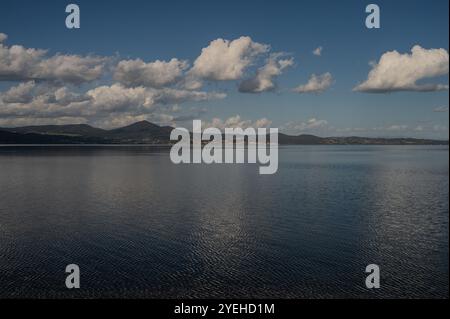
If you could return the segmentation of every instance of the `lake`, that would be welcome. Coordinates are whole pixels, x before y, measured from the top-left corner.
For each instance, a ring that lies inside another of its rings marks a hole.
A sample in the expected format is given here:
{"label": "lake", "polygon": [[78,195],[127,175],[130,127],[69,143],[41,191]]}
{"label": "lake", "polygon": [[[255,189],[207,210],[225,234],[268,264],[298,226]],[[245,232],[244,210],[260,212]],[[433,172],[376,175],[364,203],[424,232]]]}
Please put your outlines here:
{"label": "lake", "polygon": [[[449,150],[447,146],[325,146],[280,146],[278,172],[274,175],[260,175],[256,164],[195,164],[173,165],[167,148],[151,146],[0,146],[0,298],[50,297],[217,298],[449,298]],[[65,286],[65,266],[74,263],[81,268],[81,290],[68,290]],[[381,268],[381,289],[370,290],[365,287],[365,266],[375,263]]]}

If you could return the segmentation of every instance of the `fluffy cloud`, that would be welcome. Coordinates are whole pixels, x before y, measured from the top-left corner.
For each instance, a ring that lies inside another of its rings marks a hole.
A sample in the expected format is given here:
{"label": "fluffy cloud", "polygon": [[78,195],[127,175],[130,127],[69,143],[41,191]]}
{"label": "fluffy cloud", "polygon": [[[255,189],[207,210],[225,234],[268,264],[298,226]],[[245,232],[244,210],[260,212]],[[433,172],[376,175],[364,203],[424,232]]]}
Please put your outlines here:
{"label": "fluffy cloud", "polygon": [[268,128],[272,123],[272,121],[266,118],[262,118],[255,121],[252,127],[257,128]]}
{"label": "fluffy cloud", "polygon": [[[47,119],[47,124],[58,122],[58,118],[74,118],[74,123],[90,121],[96,123],[113,123],[113,117],[129,120],[134,117],[147,116],[146,119],[163,120],[162,116],[156,118],[155,114],[163,113],[158,109],[170,104],[184,103],[190,101],[202,101],[225,98],[225,94],[219,93],[182,90],[166,88],[158,89],[141,87],[127,88],[118,83],[96,87],[84,93],[74,93],[67,87],[62,87],[40,84],[31,81],[26,83],[22,83],[0,94],[0,117],[9,118],[9,123],[15,119],[21,123],[25,117],[38,119],[39,124]],[[172,107],[165,107],[169,112]],[[169,120],[165,116],[164,121]]]}
{"label": "fluffy cloud", "polygon": [[243,81],[239,87],[239,91],[245,93],[258,93],[275,89],[276,85],[273,80],[278,76],[282,74],[283,70],[295,64],[293,58],[285,59],[279,59],[279,55],[276,54],[270,57],[265,65],[259,69],[254,77]]}
{"label": "fluffy cloud", "polygon": [[100,112],[114,112],[127,111],[131,108],[137,108],[150,109],[154,104],[154,96],[143,87],[131,88],[126,88],[119,84],[114,84],[110,86],[100,86],[88,91],[86,95],[91,97],[92,103],[91,111]]}
{"label": "fluffy cloud", "polygon": [[56,103],[60,105],[65,106],[69,105],[72,103],[76,103],[87,102],[91,100],[91,97],[85,94],[80,94],[72,92],[66,87],[58,87],[60,88],[55,88],[55,90],[53,94],[54,97],[50,102]]}
{"label": "fluffy cloud", "polygon": [[[26,81],[30,80],[53,81],[78,84],[95,80],[103,74],[106,59],[101,57],[58,54],[47,58],[47,51],[33,48],[26,48],[19,45],[15,45],[8,47],[0,42],[0,81]],[[3,40],[7,37],[2,34]]]}
{"label": "fluffy cloud", "polygon": [[271,48],[267,45],[255,42],[249,37],[242,37],[232,41],[221,39],[217,39],[211,42],[208,47],[202,49],[200,56],[196,59],[192,68],[188,73],[194,78],[216,81],[233,80],[237,80],[243,77],[245,69],[255,61],[255,58],[264,53],[267,53]]}
{"label": "fluffy cloud", "polygon": [[448,52],[444,49],[425,49],[416,44],[411,50],[411,54],[406,53],[402,54],[396,51],[387,52],[382,55],[378,63],[374,63],[366,81],[360,84],[354,88],[355,91],[371,93],[385,93],[399,91],[414,91],[423,92],[447,90],[449,85],[437,84],[418,84],[417,82],[423,79],[441,76],[448,74],[449,70],[449,57]]}
{"label": "fluffy cloud", "polygon": [[30,102],[33,98],[33,90],[35,86],[35,82],[33,81],[28,81],[30,82],[21,83],[17,86],[12,87],[8,90],[0,95],[1,98],[3,102],[8,103],[26,103]]}
{"label": "fluffy cloud", "polygon": [[[58,54],[51,55],[48,51],[16,45],[6,46],[7,35],[0,33],[0,81],[19,83],[0,92],[0,123],[11,125],[81,123],[95,124],[106,127],[117,126],[144,119],[160,123],[172,123],[198,114],[184,109],[180,111],[180,105],[187,102],[199,102],[226,98],[226,94],[200,90],[204,81],[242,81],[239,86],[239,91],[255,93],[275,90],[277,77],[294,64],[294,59],[281,53],[272,53],[269,45],[254,42],[250,37],[243,37],[233,40],[216,39],[204,48],[190,69],[187,61],[174,58],[167,61],[117,60],[113,57],[105,57]],[[265,118],[254,121],[241,119],[238,115],[224,120],[213,119],[213,124],[220,127],[266,127],[272,122]],[[253,77],[248,78],[249,69],[256,70]],[[322,75],[313,81],[323,82]],[[114,68],[110,67],[114,61],[118,61]],[[174,117],[171,113],[178,113]]]}
{"label": "fluffy cloud", "polygon": [[313,50],[312,54],[313,52],[313,55],[317,56],[321,56],[322,54],[323,47],[319,46],[321,47],[319,47],[314,50]]}
{"label": "fluffy cloud", "polygon": [[293,91],[297,93],[321,93],[330,87],[333,81],[332,75],[328,72],[321,75],[318,75],[312,74],[307,84],[301,85],[295,88]]}
{"label": "fluffy cloud", "polygon": [[109,71],[105,68],[112,58],[57,54],[49,57],[47,50],[28,48],[19,45],[7,46],[2,43],[7,37],[1,33],[0,38],[0,80],[22,82],[0,93],[0,116],[2,125],[54,124],[77,123],[94,123],[106,126],[125,123],[135,120],[146,119],[161,123],[173,123],[174,117],[170,114],[173,106],[191,101],[197,102],[225,98],[227,94],[221,93],[182,89],[176,83],[183,80],[184,74],[189,65],[186,61],[175,59],[168,61],[156,61],[147,63],[139,59],[119,61],[114,71],[113,77],[116,82],[95,86],[89,85],[79,86],[77,85],[99,79]]}
{"label": "fluffy cloud", "polygon": [[0,43],[0,80],[14,81],[15,80],[28,80],[36,78],[37,67],[42,60],[45,54],[45,50],[27,49],[21,46],[16,45],[11,47],[7,47]]}
{"label": "fluffy cloud", "polygon": [[36,67],[36,69],[32,75],[32,78],[40,80],[60,81],[66,83],[80,84],[84,82],[89,82],[98,79],[102,76],[106,59],[100,57],[72,55],[56,55],[47,59],[43,59]]}
{"label": "fluffy cloud", "polygon": [[129,112],[138,113],[149,112],[156,106],[183,103],[190,101],[197,102],[223,98],[227,95],[220,93],[183,90],[169,88],[155,89],[142,87],[128,88],[116,83],[110,86],[102,86],[88,91],[86,95],[92,98],[92,108],[97,112]]}
{"label": "fluffy cloud", "polygon": [[188,66],[187,62],[174,58],[169,61],[157,61],[146,63],[140,59],[120,61],[117,66],[114,75],[115,80],[128,87],[144,86],[149,87],[155,87],[157,88],[173,84],[182,76],[183,72]]}
{"label": "fluffy cloud", "polygon": [[26,117],[41,119],[47,118],[54,119],[61,117],[82,117],[85,112],[90,109],[87,107],[90,102],[90,97],[83,94],[78,94],[70,92],[64,87],[61,88],[42,84],[38,85],[33,82],[26,82],[13,87],[4,93],[0,93],[0,117],[12,119],[16,118],[19,119]]}

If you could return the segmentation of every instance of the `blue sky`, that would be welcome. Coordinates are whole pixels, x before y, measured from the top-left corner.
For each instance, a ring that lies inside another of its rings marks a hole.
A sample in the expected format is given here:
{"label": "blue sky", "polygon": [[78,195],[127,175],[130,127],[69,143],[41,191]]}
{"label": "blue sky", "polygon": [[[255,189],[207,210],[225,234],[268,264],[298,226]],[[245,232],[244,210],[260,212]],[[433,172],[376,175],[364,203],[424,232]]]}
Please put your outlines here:
{"label": "blue sky", "polygon": [[[353,88],[366,80],[372,67],[369,62],[377,62],[384,53],[395,50],[402,54],[411,54],[411,48],[417,45],[426,50],[441,49],[447,50],[447,73],[421,79],[417,82],[448,85],[448,1],[373,1],[381,8],[381,29],[369,29],[365,28],[365,6],[371,2],[351,0],[339,1],[211,1],[73,1],[81,8],[81,28],[69,30],[64,25],[66,1],[5,1],[0,4],[0,32],[8,36],[3,46],[21,45],[26,48],[48,49],[48,57],[57,54],[109,57],[115,61],[107,64],[112,69],[117,61],[140,59],[147,63],[157,60],[168,61],[173,58],[188,61],[187,73],[201,53],[212,41],[220,38],[231,41],[247,36],[256,43],[270,45],[270,53],[261,56],[247,67],[240,79],[221,81],[203,80],[201,92],[226,93],[226,98],[182,101],[157,106],[147,112],[159,112],[166,117],[147,117],[151,120],[182,126],[190,123],[176,120],[197,116],[209,122],[216,117],[224,123],[238,114],[244,125],[262,118],[268,119],[272,126],[293,134],[310,133],[321,135],[405,136],[448,138],[448,89],[425,92],[418,90],[394,90],[381,93],[354,92]],[[264,67],[269,54],[283,52],[294,63],[272,79],[276,88],[258,93],[242,93],[237,89],[243,80],[253,77],[259,68]],[[323,92],[296,94],[293,89],[308,82],[312,74],[321,75],[331,73],[333,81]],[[0,118],[4,117],[3,125],[29,124],[38,116],[38,123],[62,123],[55,115],[45,119],[42,114],[29,112],[27,116],[0,112]],[[71,86],[72,91],[80,93],[98,86],[114,84],[113,75],[105,73],[101,78]],[[122,121],[109,122],[97,114],[93,117],[81,116],[72,119],[106,127],[135,119],[131,115]],[[1,76],[1,62],[0,58],[0,91],[5,92],[19,83]],[[321,56],[316,56],[311,52],[322,46]],[[63,114],[66,121],[71,121],[67,114]],[[141,119],[144,114],[139,113],[136,119]]]}

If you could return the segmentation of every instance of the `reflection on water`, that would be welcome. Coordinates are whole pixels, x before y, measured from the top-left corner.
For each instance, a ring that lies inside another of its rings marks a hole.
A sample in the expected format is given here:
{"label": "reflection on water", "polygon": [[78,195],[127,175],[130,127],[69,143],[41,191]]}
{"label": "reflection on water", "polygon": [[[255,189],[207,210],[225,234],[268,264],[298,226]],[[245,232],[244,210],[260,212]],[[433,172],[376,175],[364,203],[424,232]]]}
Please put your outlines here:
{"label": "reflection on water", "polygon": [[[228,165],[175,165],[170,162],[167,148],[135,146],[123,147],[99,147],[67,146],[63,147],[0,147],[0,297],[226,297],[271,298],[358,297],[448,297],[448,226],[449,158],[448,147],[388,146],[296,146],[280,148],[280,165],[277,175],[259,175],[258,166],[250,164]],[[375,291],[365,289],[365,266],[371,263],[381,265],[382,289]],[[65,289],[65,265],[77,263],[81,269],[81,289],[73,292]]]}

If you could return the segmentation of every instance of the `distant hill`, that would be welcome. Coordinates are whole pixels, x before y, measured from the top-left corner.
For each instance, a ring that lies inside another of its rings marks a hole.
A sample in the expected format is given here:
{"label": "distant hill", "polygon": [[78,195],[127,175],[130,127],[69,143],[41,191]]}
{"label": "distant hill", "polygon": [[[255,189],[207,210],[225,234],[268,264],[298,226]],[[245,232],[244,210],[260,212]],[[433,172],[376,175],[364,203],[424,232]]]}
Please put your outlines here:
{"label": "distant hill", "polygon": [[0,129],[0,144],[72,144],[93,143],[97,143],[100,141],[91,138],[79,137],[68,136],[60,135],[50,135],[34,133],[16,133],[7,131]]}
{"label": "distant hill", "polygon": [[292,136],[279,133],[279,144],[284,145],[448,145],[448,141],[424,139],[406,138],[378,138],[356,137],[352,136],[348,137],[327,137],[323,138],[312,135],[305,135]]}
{"label": "distant hill", "polygon": [[89,125],[85,124],[74,124],[72,125],[54,125],[32,126],[19,127],[8,129],[3,129],[11,132],[20,133],[32,133],[50,135],[61,135],[78,136],[101,137],[105,135],[108,131],[99,128],[95,128]]}
{"label": "distant hill", "polygon": [[325,140],[325,138],[318,137],[313,135],[309,135],[305,134],[296,136],[287,135],[282,133],[279,133],[278,140],[279,144],[294,145],[313,145],[324,144]]}
{"label": "distant hill", "polygon": [[[124,127],[108,130],[97,128],[84,124],[60,125],[30,126],[11,128],[0,128],[0,144],[164,144],[171,143],[170,138],[170,134],[173,128],[169,126],[161,126],[145,121],[141,121]],[[378,138],[356,137],[319,137],[312,135],[304,135],[293,136],[280,133],[278,138],[280,145],[448,145],[448,141],[423,139],[403,138]]]}
{"label": "distant hill", "polygon": [[14,133],[17,140],[15,143],[13,135],[0,134],[0,144],[23,144],[22,140],[31,141],[36,141],[29,143],[47,144],[61,144],[65,143],[72,144],[76,143],[83,144],[89,143],[100,144],[158,144],[170,142],[170,133],[173,127],[161,126],[146,121],[142,121],[124,127],[108,130],[97,128],[84,124],[57,125],[30,126],[10,128],[0,128],[0,131]]}
{"label": "distant hill", "polygon": [[147,121],[142,121],[120,128],[119,128],[108,131],[106,137],[112,140],[133,143],[137,141],[139,143],[166,143],[170,141],[170,134],[173,129],[173,127],[163,126],[162,127]]}

